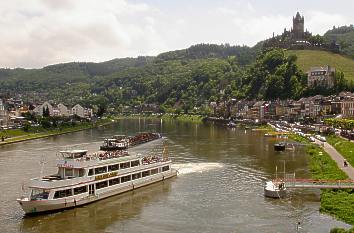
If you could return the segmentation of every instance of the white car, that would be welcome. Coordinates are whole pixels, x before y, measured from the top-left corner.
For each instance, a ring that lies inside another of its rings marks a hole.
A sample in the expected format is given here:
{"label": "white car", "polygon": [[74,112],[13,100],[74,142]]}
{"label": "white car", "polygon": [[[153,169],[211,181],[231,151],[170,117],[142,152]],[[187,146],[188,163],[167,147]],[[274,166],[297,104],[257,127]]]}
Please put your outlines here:
{"label": "white car", "polygon": [[309,141],[311,142],[315,142],[315,138],[311,136],[312,137],[308,137]]}

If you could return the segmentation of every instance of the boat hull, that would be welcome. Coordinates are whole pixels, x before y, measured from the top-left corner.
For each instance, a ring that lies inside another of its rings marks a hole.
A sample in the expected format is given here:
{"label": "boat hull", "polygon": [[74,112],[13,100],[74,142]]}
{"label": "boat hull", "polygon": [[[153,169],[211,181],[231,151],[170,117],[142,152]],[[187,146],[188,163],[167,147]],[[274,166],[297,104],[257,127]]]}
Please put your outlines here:
{"label": "boat hull", "polygon": [[286,190],[269,190],[265,188],[264,191],[264,196],[272,198],[285,198],[286,196]]}
{"label": "boat hull", "polygon": [[285,143],[284,145],[282,144],[275,144],[274,146],[274,150],[277,151],[285,151],[286,145],[285,147]]}
{"label": "boat hull", "polygon": [[284,183],[274,183],[271,181],[267,181],[264,187],[264,196],[272,198],[285,198],[286,196],[286,188],[284,187]]}
{"label": "boat hull", "polygon": [[33,215],[45,213],[50,212],[54,212],[75,207],[84,205],[100,200],[116,195],[136,189],[142,187],[171,178],[177,175],[177,170],[171,168],[170,172],[164,172],[163,174],[159,174],[154,177],[150,177],[142,181],[130,182],[126,185],[115,189],[110,189],[106,191],[102,190],[100,193],[90,195],[87,193],[83,195],[75,197],[69,197],[64,199],[42,200],[28,200],[28,198],[18,199],[17,200],[26,214],[27,215]]}

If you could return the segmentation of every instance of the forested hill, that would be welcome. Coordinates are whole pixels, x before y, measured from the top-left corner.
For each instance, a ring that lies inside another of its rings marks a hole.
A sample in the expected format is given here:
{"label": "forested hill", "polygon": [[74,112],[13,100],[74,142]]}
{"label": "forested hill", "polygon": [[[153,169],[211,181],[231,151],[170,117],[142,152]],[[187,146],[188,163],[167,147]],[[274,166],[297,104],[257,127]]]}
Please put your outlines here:
{"label": "forested hill", "polygon": [[108,75],[113,73],[119,71],[132,67],[141,67],[149,64],[154,61],[155,57],[140,56],[136,58],[119,58],[99,63],[87,62],[77,62],[65,63],[47,66],[43,68],[44,70],[55,73],[60,73],[67,70],[71,70],[75,69],[80,71],[90,76],[104,75]]}
{"label": "forested hill", "polygon": [[281,49],[272,49],[260,52],[260,44],[254,47],[202,44],[193,46],[184,50],[179,50],[161,54],[156,57],[145,57],[117,59],[101,63],[68,63],[48,66],[41,69],[0,69],[0,95],[6,94],[11,97],[15,94],[21,94],[24,100],[36,102],[51,100],[71,105],[79,102],[85,106],[98,106],[102,109],[107,108],[123,109],[123,106],[134,106],[142,104],[158,104],[163,111],[172,112],[178,111],[204,113],[208,111],[207,104],[213,101],[220,102],[229,100],[233,98],[262,99],[281,99],[292,98],[296,99],[306,95],[325,94],[333,94],[343,90],[354,91],[354,85],[345,80],[342,73],[336,74],[336,87],[331,89],[311,89],[307,87],[306,76],[296,64],[297,56],[288,55]]}
{"label": "forested hill", "polygon": [[353,60],[354,58],[354,25],[349,25],[351,26],[343,26],[335,28],[335,27],[331,30],[327,31],[324,35],[325,40],[329,42],[336,41],[340,46],[340,52],[351,57]]}
{"label": "forested hill", "polygon": [[255,59],[258,51],[250,47],[246,46],[231,46],[228,44],[219,45],[213,44],[197,44],[199,45],[194,45],[186,49],[179,50],[167,52],[161,54],[157,56],[156,61],[179,60],[197,59],[212,58],[226,58],[231,56],[235,56],[237,58],[238,62],[241,66],[245,66],[253,62]]}

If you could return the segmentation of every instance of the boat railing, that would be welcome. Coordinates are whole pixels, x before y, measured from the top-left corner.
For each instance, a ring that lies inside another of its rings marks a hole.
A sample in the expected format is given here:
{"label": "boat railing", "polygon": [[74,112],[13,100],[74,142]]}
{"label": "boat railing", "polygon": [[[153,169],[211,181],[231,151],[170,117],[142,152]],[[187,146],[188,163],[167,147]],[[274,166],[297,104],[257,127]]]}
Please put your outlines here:
{"label": "boat railing", "polygon": [[44,188],[54,188],[58,187],[74,185],[79,183],[91,181],[94,178],[90,177],[73,177],[61,179],[55,180],[56,179],[49,180],[44,177],[40,178],[37,178],[31,179],[28,185],[29,187]]}
{"label": "boat railing", "polygon": [[128,152],[126,151],[119,150],[115,151],[111,151],[99,152],[91,154],[89,154],[81,158],[75,159],[74,160],[74,161],[79,162],[95,161],[100,160],[104,160],[118,158],[122,157],[129,156]]}

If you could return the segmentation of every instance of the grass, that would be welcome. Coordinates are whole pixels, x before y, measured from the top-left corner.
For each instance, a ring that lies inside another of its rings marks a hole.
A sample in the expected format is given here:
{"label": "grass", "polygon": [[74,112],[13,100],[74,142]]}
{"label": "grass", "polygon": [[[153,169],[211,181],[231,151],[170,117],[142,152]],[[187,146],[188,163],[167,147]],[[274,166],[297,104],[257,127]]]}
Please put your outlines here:
{"label": "grass", "polygon": [[[96,127],[108,124],[112,121],[108,120],[100,120],[94,124],[88,123],[84,123],[79,125],[63,128],[48,129],[38,128],[38,132],[26,132],[20,129],[8,130],[6,130],[5,134],[4,132],[0,132],[6,136],[10,137],[8,138],[3,142],[0,141],[0,145],[24,141],[34,139],[43,138],[56,135],[65,134],[67,133],[79,131]],[[2,136],[0,133],[0,137]]]}
{"label": "grass", "polygon": [[285,54],[290,55],[295,54],[298,58],[296,64],[305,72],[309,71],[311,67],[318,66],[322,66],[329,65],[335,67],[338,71],[342,71],[344,74],[346,79],[350,80],[354,80],[354,60],[348,57],[338,54],[325,51],[315,50],[288,50]]}
{"label": "grass", "polygon": [[333,146],[342,156],[346,158],[349,163],[353,166],[354,164],[354,143],[337,136],[332,135],[327,137],[327,142]]}
{"label": "grass", "polygon": [[[299,142],[303,142],[308,144],[307,149],[306,150],[310,157],[310,169],[313,179],[326,180],[343,180],[348,179],[348,176],[337,166],[336,162],[332,160],[330,156],[321,148],[310,143],[309,145],[308,140],[298,135],[293,134],[288,137]],[[354,224],[354,193],[352,189],[348,189],[336,190],[328,189],[330,190],[322,190],[321,195],[321,201],[320,212],[326,213],[339,219],[349,224]],[[335,228],[330,231],[333,232],[340,232],[345,233],[354,232],[354,228],[347,231],[343,229],[339,228]]]}
{"label": "grass", "polygon": [[296,134],[290,134],[289,133],[288,138],[301,143],[305,144],[309,144],[311,142],[306,138]]}
{"label": "grass", "polygon": [[323,212],[327,213],[340,219],[347,223],[351,224],[352,226],[354,223],[354,195],[353,190],[326,190],[321,193],[321,204],[320,211]]}
{"label": "grass", "polygon": [[346,174],[337,166],[336,162],[332,160],[330,156],[321,148],[317,146],[313,145],[309,145],[307,148],[307,153],[309,154],[310,158],[310,169],[312,174],[312,178],[316,179],[331,180],[344,180],[348,178]]}
{"label": "grass", "polygon": [[[354,224],[354,194],[352,189],[343,189],[341,190],[330,189],[326,190],[322,190],[321,195],[321,201],[320,212],[329,214],[349,224]],[[312,145],[308,145],[307,152],[310,156],[310,167],[313,179],[334,180],[343,180],[348,179],[347,175],[344,173],[323,149],[319,147]]]}

